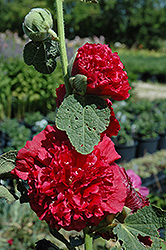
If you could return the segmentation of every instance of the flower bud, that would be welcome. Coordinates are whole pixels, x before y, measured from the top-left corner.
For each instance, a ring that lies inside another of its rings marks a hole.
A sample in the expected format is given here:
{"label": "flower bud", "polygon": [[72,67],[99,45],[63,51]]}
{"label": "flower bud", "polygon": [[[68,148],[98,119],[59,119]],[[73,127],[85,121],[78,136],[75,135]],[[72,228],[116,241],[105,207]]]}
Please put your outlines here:
{"label": "flower bud", "polygon": [[55,40],[57,39],[57,34],[51,29],[53,25],[53,20],[50,12],[46,9],[38,8],[33,8],[25,17],[25,19],[23,25],[23,30],[26,35],[35,42],[44,40],[45,39],[50,36]]}
{"label": "flower bud", "polygon": [[82,96],[84,96],[86,93],[87,81],[87,77],[84,75],[78,74],[73,77],[70,77],[69,81],[71,86],[74,90],[74,92]]}

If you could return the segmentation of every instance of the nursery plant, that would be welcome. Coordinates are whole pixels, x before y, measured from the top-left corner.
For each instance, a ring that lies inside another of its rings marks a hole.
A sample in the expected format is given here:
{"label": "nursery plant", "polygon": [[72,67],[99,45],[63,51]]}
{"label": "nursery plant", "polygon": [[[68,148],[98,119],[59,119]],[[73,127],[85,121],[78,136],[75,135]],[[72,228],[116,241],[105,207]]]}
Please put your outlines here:
{"label": "nursery plant", "polygon": [[[127,74],[118,54],[113,52],[109,46],[104,44],[86,43],[79,48],[69,63],[66,54],[63,13],[63,0],[56,0],[58,35],[52,30],[53,22],[51,14],[48,10],[39,8],[32,9],[26,16],[23,23],[24,32],[32,39],[24,46],[24,60],[26,64],[33,65],[35,69],[44,74],[49,74],[56,70],[56,59],[60,51],[64,83],[57,90],[55,125],[49,125],[18,151],[10,151],[0,157],[0,179],[7,178],[15,179],[17,191],[13,194],[4,186],[0,184],[0,195],[10,203],[18,199],[21,203],[29,202],[31,209],[36,213],[40,220],[44,220],[48,225],[51,234],[65,244],[68,249],[73,250],[79,249],[79,246],[84,244],[85,250],[92,250],[95,238],[99,236],[106,239],[113,240],[115,244],[112,249],[138,249],[161,249],[165,247],[164,240],[159,236],[158,228],[165,228],[166,212],[157,207],[152,206],[147,198],[135,189],[131,179],[123,168],[119,166],[114,162],[121,157],[116,151],[110,137],[117,135],[120,129],[119,123],[115,116],[110,98],[117,101],[126,100],[129,96],[130,87]],[[59,249],[59,247],[45,239],[36,242],[36,249]],[[68,231],[74,230],[79,232],[83,231],[83,237],[70,237],[69,241],[58,231],[63,228]],[[97,4],[96,0],[86,0],[92,4]]]}
{"label": "nursery plant", "polygon": [[120,110],[116,113],[116,117],[118,120],[120,124],[121,129],[116,137],[114,135],[112,138],[116,146],[117,145],[123,145],[130,146],[134,145],[135,141],[134,142],[135,128],[136,127],[134,123],[133,124],[134,120],[134,114],[126,112],[123,112],[123,107],[120,112]]}

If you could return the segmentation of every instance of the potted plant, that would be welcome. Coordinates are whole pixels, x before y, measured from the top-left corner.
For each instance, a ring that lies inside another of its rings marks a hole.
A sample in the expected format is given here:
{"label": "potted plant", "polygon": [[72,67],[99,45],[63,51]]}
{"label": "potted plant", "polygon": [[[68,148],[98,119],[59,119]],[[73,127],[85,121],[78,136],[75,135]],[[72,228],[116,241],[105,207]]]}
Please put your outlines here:
{"label": "potted plant", "polygon": [[5,137],[5,144],[3,144],[3,152],[7,152],[7,151],[15,149],[18,150],[22,147],[24,146],[25,142],[31,138],[31,130],[18,122],[16,119],[12,119],[6,118],[1,124],[1,129],[3,133],[3,134],[7,135]]}
{"label": "potted plant", "polygon": [[121,155],[121,159],[118,160],[118,162],[126,161],[130,161],[131,159],[135,158],[136,154],[136,148],[138,144],[137,140],[135,138],[134,140],[135,125],[131,123],[133,117],[134,116],[128,113],[123,113],[123,114],[119,111],[117,114],[121,127],[121,129],[117,137],[112,137],[113,142],[114,141],[117,152]]}
{"label": "potted plant", "polygon": [[154,117],[155,121],[158,125],[156,130],[160,137],[158,144],[158,148],[159,150],[162,149],[166,149],[166,116],[165,112],[166,108],[166,102],[162,101],[156,106],[156,107],[154,111],[155,111],[154,113]]}
{"label": "potted plant", "polygon": [[144,156],[147,152],[150,153],[154,153],[157,149],[159,138],[157,131],[157,127],[158,125],[155,120],[153,112],[142,112],[142,113],[138,115],[135,121],[136,129],[136,137],[139,143],[138,142],[137,153],[137,157],[139,157]]}

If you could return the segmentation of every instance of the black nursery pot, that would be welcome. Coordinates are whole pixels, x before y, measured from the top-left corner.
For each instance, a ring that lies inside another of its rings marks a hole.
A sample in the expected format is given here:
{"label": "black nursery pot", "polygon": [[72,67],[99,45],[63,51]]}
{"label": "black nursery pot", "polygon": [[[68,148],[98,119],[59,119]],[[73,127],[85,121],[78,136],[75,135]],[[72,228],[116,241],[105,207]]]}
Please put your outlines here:
{"label": "black nursery pot", "polygon": [[144,178],[142,180],[142,186],[146,186],[149,190],[149,192],[157,195],[159,192],[166,193],[166,175],[164,171],[161,171],[157,173],[157,175],[152,174],[150,177]]}
{"label": "black nursery pot", "polygon": [[6,135],[2,132],[0,130],[0,154],[4,153],[3,152],[3,148],[5,147],[6,141]]}
{"label": "black nursery pot", "polygon": [[134,145],[131,146],[123,145],[124,144],[115,146],[115,148],[118,153],[121,157],[121,158],[116,161],[117,163],[125,161],[127,162],[136,157],[136,151],[138,143],[138,141],[136,141],[135,140]]}
{"label": "black nursery pot", "polygon": [[159,150],[164,149],[166,149],[166,133],[162,134],[160,134],[160,137],[158,143],[158,148]]}
{"label": "black nursery pot", "polygon": [[150,153],[151,154],[156,152],[158,146],[158,142],[160,138],[159,136],[155,138],[145,139],[138,138],[138,145],[137,150],[136,157],[143,157],[146,153]]}

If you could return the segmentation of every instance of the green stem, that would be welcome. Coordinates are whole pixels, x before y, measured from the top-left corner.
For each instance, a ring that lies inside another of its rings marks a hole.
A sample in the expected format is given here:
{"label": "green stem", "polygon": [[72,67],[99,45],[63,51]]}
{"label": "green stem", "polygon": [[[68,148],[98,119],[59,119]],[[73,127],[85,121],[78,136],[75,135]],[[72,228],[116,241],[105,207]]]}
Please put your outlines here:
{"label": "green stem", "polygon": [[65,40],[64,24],[63,9],[63,0],[56,0],[57,19],[58,33],[61,56],[61,59],[63,74],[65,82],[66,91],[66,95],[72,94],[71,93],[71,89],[72,91],[70,84],[68,80],[67,71],[68,62],[66,49]]}
{"label": "green stem", "polygon": [[93,245],[92,238],[88,233],[88,228],[85,228],[84,230],[84,234],[85,246],[85,250],[93,250]]}

